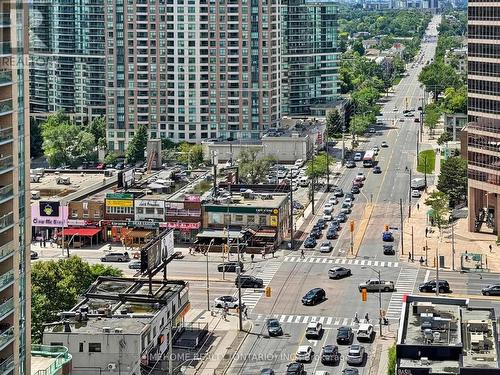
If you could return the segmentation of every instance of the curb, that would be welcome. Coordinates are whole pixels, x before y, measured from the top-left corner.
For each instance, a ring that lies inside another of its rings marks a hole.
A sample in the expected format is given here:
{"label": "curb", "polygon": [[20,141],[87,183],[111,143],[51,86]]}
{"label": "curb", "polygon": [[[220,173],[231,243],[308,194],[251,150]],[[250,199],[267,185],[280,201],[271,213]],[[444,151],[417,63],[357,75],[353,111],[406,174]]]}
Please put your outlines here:
{"label": "curb", "polygon": [[[234,352],[235,354],[239,353],[240,350],[246,339],[250,333],[253,328],[253,322],[249,320],[248,319],[245,323],[249,323],[249,327],[248,329],[244,329],[244,335],[239,344]],[[234,360],[235,356],[233,355],[232,354],[231,358],[228,363],[224,368],[222,372],[225,375],[231,366]]]}

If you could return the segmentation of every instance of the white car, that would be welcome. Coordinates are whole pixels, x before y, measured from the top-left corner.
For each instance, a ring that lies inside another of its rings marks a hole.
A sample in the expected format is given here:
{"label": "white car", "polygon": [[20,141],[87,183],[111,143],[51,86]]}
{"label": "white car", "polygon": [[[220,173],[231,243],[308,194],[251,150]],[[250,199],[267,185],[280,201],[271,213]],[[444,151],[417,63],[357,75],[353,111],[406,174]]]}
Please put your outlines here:
{"label": "white car", "polygon": [[299,362],[310,362],[312,358],[313,353],[312,348],[311,346],[307,346],[303,345],[305,346],[299,346],[299,347],[296,353],[296,361]]}
{"label": "white car", "polygon": [[355,178],[356,180],[360,180],[363,181],[367,178],[366,177],[363,172],[358,172]]}
{"label": "white car", "polygon": [[237,298],[233,296],[222,296],[220,297],[219,297],[214,300],[214,304],[216,308],[223,308],[225,305],[229,308],[235,308],[239,306],[238,298]]}
{"label": "white car", "polygon": [[395,106],[393,109],[394,112],[397,112],[398,110],[397,106],[396,108]]}
{"label": "white car", "polygon": [[381,146],[383,148],[387,148],[388,147],[388,143],[386,141],[382,141]]}
{"label": "white car", "polygon": [[323,220],[327,221],[331,221],[333,218],[331,213],[325,213],[322,218],[323,218]]}
{"label": "white car", "polygon": [[355,153],[353,160],[356,161],[361,161],[362,159],[362,154],[360,153]]}
{"label": "white car", "polygon": [[347,197],[346,197],[343,202],[345,205],[345,203],[349,203],[351,206],[351,208],[353,204],[353,200],[351,198]]}
{"label": "white car", "polygon": [[320,337],[323,330],[322,324],[318,322],[314,321],[311,321],[307,326],[306,331],[306,335],[305,333],[306,338],[318,338]]}
{"label": "white car", "polygon": [[330,241],[326,241],[322,243],[320,247],[320,252],[330,252],[332,250],[332,246]]}
{"label": "white car", "polygon": [[324,214],[331,214],[331,212],[332,212],[334,208],[332,204],[330,203],[326,203],[323,210]]}
{"label": "white car", "polygon": [[295,162],[295,166],[299,167],[299,168],[303,166],[304,165],[304,161],[301,159],[297,159]]}
{"label": "white car", "polygon": [[348,276],[351,276],[352,273],[350,269],[343,267],[333,267],[335,268],[331,268],[328,272],[328,275],[330,279],[335,279]]}
{"label": "white car", "polygon": [[338,200],[337,197],[333,196],[329,198],[329,204],[334,205],[338,204]]}
{"label": "white car", "polygon": [[376,145],[373,147],[373,151],[376,153],[378,153],[380,150],[378,146]]}
{"label": "white car", "polygon": [[419,190],[413,189],[411,193],[412,198],[420,198],[421,196],[421,192]]}

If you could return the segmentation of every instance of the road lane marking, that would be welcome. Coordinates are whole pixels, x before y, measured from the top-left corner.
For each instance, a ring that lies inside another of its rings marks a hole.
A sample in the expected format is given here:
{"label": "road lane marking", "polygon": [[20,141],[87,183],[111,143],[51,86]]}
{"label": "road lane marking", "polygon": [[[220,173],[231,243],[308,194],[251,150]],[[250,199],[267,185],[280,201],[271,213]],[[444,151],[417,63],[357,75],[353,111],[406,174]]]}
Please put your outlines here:
{"label": "road lane marking", "polygon": [[340,319],[336,320],[335,324],[333,325],[340,325]]}
{"label": "road lane marking", "polygon": [[424,282],[425,283],[429,280],[430,272],[430,270],[427,270],[425,275]]}
{"label": "road lane marking", "polygon": [[344,318],[342,325],[344,326],[348,324],[348,318]]}
{"label": "road lane marking", "polygon": [[319,319],[319,323],[323,324],[323,323],[325,319],[325,317],[320,317]]}

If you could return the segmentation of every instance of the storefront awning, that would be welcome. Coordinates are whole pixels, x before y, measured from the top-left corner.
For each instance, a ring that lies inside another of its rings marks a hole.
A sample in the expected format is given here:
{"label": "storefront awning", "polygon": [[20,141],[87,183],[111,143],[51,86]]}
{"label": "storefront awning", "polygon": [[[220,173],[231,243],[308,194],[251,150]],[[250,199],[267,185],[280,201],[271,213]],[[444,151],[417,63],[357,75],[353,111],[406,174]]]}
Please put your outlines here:
{"label": "storefront awning", "polygon": [[261,237],[272,238],[276,237],[276,233],[274,232],[267,232],[259,231],[254,235],[257,237]]}
{"label": "storefront awning", "polygon": [[226,231],[222,229],[216,229],[212,230],[208,229],[209,230],[204,230],[201,232],[197,234],[197,238],[216,238],[223,239],[228,237],[231,239],[242,239],[246,236],[240,231],[229,230],[229,233]]}
{"label": "storefront awning", "polygon": [[[64,236],[71,236],[75,235],[78,236],[91,237],[101,232],[101,228],[65,228],[64,232]],[[58,233],[58,236],[62,236],[62,231]]]}

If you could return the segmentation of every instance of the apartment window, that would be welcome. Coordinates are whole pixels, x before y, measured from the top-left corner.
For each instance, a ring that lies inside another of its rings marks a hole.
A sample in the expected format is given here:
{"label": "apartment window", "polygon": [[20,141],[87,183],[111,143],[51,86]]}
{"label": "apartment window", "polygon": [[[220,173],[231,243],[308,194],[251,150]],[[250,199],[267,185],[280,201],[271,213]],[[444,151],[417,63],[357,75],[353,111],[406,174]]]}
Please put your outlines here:
{"label": "apartment window", "polygon": [[84,343],[80,342],[79,345],[79,352],[83,352],[84,350]]}
{"label": "apartment window", "polygon": [[89,343],[89,352],[101,352],[101,343]]}
{"label": "apartment window", "polygon": [[146,208],[146,214],[149,215],[154,215],[155,213],[155,209],[153,208]]}
{"label": "apartment window", "polygon": [[243,215],[235,215],[235,221],[238,222],[243,222]]}

